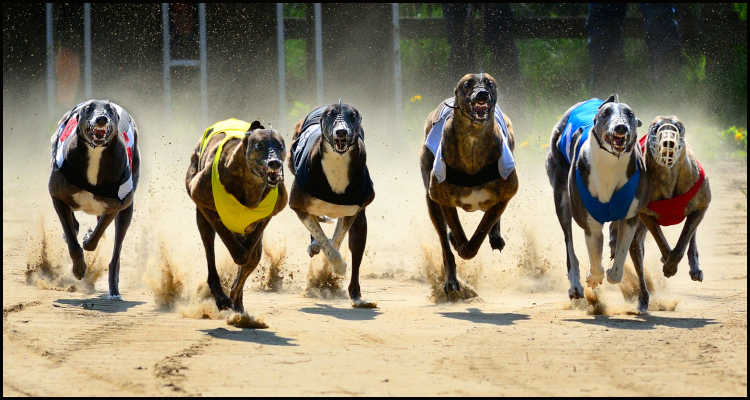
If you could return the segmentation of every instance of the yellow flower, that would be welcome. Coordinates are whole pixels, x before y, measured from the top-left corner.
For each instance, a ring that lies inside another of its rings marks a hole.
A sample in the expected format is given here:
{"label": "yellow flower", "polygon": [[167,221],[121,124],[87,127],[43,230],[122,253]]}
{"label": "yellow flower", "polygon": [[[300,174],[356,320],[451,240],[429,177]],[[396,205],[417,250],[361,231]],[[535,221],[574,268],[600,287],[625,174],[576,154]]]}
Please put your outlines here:
{"label": "yellow flower", "polygon": [[530,143],[527,141],[525,141],[521,143],[520,146],[523,147],[527,146]]}
{"label": "yellow flower", "polygon": [[421,95],[416,95],[411,98],[411,102],[415,102],[423,100],[422,99]]}
{"label": "yellow flower", "polygon": [[742,140],[743,139],[743,135],[742,132],[738,132],[735,136],[735,140],[738,142]]}

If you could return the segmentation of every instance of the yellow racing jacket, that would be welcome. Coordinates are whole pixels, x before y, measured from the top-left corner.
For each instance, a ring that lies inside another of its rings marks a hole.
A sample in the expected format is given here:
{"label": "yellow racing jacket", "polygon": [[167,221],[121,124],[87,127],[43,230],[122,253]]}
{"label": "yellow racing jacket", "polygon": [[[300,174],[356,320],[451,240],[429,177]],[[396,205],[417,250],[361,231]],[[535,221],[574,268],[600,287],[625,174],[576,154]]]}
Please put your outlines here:
{"label": "yellow racing jacket", "polygon": [[223,147],[227,141],[235,138],[242,139],[250,127],[250,123],[232,118],[227,120],[221,121],[205,130],[201,143],[200,157],[201,156],[210,138],[219,133],[225,133],[225,137],[219,144],[212,163],[211,178],[213,195],[216,208],[222,222],[229,230],[238,233],[245,233],[245,227],[272,214],[278,198],[278,187],[273,188],[265,198],[254,208],[249,208],[239,202],[234,196],[227,192],[218,175],[218,165]]}

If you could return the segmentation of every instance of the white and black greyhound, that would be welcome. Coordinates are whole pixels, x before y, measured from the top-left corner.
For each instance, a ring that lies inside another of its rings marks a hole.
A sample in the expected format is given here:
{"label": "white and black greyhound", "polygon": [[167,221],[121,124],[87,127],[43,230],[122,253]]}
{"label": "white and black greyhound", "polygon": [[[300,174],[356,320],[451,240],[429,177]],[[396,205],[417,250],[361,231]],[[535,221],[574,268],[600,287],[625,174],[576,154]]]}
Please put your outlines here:
{"label": "white and black greyhound", "polygon": [[[52,201],[61,223],[73,266],[73,274],[78,280],[83,278],[87,268],[83,250],[94,251],[110,222],[115,221],[115,244],[109,268],[109,299],[122,300],[119,288],[120,253],[123,241],[132,218],[134,193],[138,183],[140,160],[138,146],[138,128],[133,118],[120,106],[109,101],[91,100],[80,104],[64,115],[51,139],[52,155],[52,166],[48,186]],[[97,226],[86,233],[81,246],[77,238],[79,225],[73,211],[83,211],[88,214],[97,216]]]}
{"label": "white and black greyhound", "polygon": [[[619,234],[616,245],[613,264],[607,272],[607,280],[611,283],[619,283],[623,276],[623,266],[637,226],[639,212],[648,202],[648,180],[642,155],[637,144],[637,128],[642,124],[628,105],[620,103],[617,95],[613,94],[605,101],[594,99],[579,103],[568,109],[553,129],[546,162],[548,176],[553,189],[557,215],[564,233],[567,252],[567,265],[570,288],[568,294],[571,299],[584,297],[584,291],[580,281],[579,264],[575,254],[572,239],[572,218],[584,231],[590,262],[590,268],[586,280],[588,286],[594,288],[603,283],[604,272],[602,261],[604,238],[602,231],[604,222],[617,223]],[[648,306],[648,291],[642,284],[638,307],[639,313],[646,313]],[[642,262],[641,269],[636,272],[643,278]]]}
{"label": "white and black greyhound", "polygon": [[[322,250],[337,275],[344,276],[347,266],[339,251],[345,234],[349,232],[349,248],[352,254],[352,274],[348,291],[353,307],[373,308],[376,304],[362,300],[359,281],[359,271],[365,248],[367,236],[367,224],[365,209],[374,199],[375,193],[366,163],[366,155],[361,115],[356,108],[340,102],[336,104],[319,106],[309,113],[306,118],[296,124],[288,162],[288,166],[295,176],[290,192],[289,205],[296,213],[311,235],[311,243],[307,250],[311,258]],[[329,240],[318,222],[327,218],[338,219],[333,237]]]}

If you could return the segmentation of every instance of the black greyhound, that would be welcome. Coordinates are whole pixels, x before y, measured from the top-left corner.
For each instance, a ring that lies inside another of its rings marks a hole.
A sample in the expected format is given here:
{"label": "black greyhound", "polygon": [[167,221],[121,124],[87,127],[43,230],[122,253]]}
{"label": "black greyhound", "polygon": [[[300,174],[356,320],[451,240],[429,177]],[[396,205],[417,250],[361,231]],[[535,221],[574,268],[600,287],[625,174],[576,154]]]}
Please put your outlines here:
{"label": "black greyhound", "polygon": [[[109,268],[109,299],[122,300],[118,287],[119,281],[120,255],[122,244],[131,221],[133,212],[133,199],[139,176],[140,157],[138,147],[138,130],[135,121],[122,107],[108,101],[91,100],[80,104],[64,115],[51,139],[52,149],[52,168],[48,185],[53,204],[62,225],[70,256],[73,262],[73,274],[78,280],[83,278],[87,268],[83,250],[93,251],[110,223],[115,220],[115,244]],[[82,248],[77,239],[79,224],[74,215],[74,210],[97,216],[97,226],[85,234]]]}

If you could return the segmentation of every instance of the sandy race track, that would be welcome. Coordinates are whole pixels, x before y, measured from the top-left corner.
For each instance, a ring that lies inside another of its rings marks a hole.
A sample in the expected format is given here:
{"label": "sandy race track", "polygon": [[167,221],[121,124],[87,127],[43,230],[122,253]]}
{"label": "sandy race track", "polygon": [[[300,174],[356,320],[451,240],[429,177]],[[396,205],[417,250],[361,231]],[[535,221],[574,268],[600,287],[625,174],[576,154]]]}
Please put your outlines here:
{"label": "sandy race track", "polygon": [[[135,199],[135,214],[123,251],[120,286],[124,302],[107,301],[106,266],[112,250],[113,227],[91,258],[93,266],[85,281],[75,281],[46,188],[49,160],[48,139],[14,143],[3,151],[3,395],[60,396],[160,395],[247,396],[280,395],[397,395],[714,396],[747,396],[747,162],[733,161],[703,161],[713,189],[713,202],[697,234],[705,282],[691,282],[685,257],[675,278],[663,279],[655,243],[647,239],[646,261],[653,285],[650,316],[631,316],[636,305],[624,298],[633,288],[605,283],[601,295],[605,304],[596,310],[567,300],[564,247],[539,149],[518,147],[521,188],[504,215],[502,232],[508,245],[500,255],[484,244],[476,260],[460,263],[461,276],[473,285],[481,299],[456,303],[436,302],[432,299],[437,238],[428,219],[417,164],[417,146],[410,144],[394,149],[373,135],[367,151],[378,198],[369,209],[368,248],[362,268],[363,298],[378,302],[378,309],[354,309],[334,292],[308,289],[308,270],[320,268],[321,260],[310,261],[305,251],[309,236],[289,208],[272,221],[263,240],[269,252],[246,285],[244,301],[249,314],[268,323],[269,329],[241,329],[228,324],[205,294],[205,257],[183,181],[188,156],[200,132],[192,132],[186,140],[144,139],[141,148],[145,171]],[[284,286],[269,289],[269,258],[277,258]],[[588,267],[581,229],[573,231],[584,277]],[[223,245],[217,245],[219,263],[229,275],[232,267]],[[461,213],[472,233],[481,215]],[[95,223],[94,217],[80,214],[81,234]],[[680,227],[665,230],[670,242],[675,243]]]}

